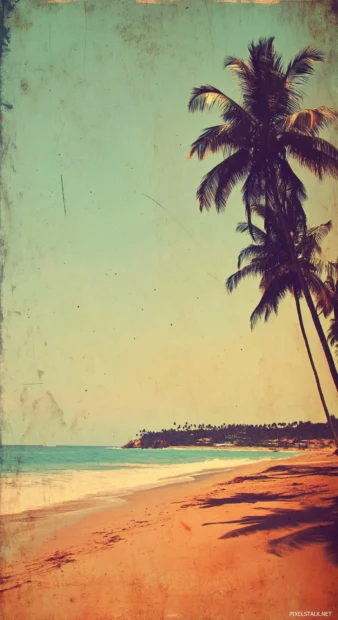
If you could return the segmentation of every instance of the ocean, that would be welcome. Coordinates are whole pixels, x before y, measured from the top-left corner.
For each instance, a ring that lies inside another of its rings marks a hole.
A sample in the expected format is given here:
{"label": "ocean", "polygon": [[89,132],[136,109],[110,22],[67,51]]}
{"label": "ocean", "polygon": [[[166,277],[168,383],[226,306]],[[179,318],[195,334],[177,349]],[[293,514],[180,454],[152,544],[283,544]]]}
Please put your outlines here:
{"label": "ocean", "polygon": [[124,449],[116,447],[74,446],[2,446],[0,450],[1,484],[0,514],[16,514],[29,510],[36,510],[83,500],[103,499],[112,504],[121,502],[121,498],[137,490],[152,488],[194,479],[198,475],[221,470],[232,470],[239,466],[253,462],[279,460],[290,456],[289,452],[270,452],[257,450],[195,449]]}

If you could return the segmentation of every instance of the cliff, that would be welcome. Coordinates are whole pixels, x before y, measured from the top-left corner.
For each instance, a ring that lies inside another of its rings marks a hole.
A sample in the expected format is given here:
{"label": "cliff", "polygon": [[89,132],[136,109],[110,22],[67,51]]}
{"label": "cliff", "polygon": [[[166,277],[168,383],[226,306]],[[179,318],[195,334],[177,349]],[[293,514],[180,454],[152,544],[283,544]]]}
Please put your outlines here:
{"label": "cliff", "polygon": [[169,447],[169,443],[166,440],[162,439],[157,439],[152,442],[151,446],[143,446],[141,440],[139,439],[134,439],[136,440],[131,440],[126,444],[121,447],[126,448],[133,448],[131,449],[138,448],[136,449],[148,447],[159,449]]}

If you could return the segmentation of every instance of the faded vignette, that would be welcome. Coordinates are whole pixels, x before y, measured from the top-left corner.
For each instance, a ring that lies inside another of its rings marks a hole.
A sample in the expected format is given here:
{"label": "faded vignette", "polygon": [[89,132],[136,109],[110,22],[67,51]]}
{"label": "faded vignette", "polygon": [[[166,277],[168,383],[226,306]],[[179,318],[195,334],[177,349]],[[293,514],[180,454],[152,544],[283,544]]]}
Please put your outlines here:
{"label": "faded vignette", "polygon": [[[13,191],[16,181],[16,171],[30,156],[29,152],[22,152],[16,141],[17,128],[20,124],[20,102],[24,99],[33,108],[40,105],[42,90],[49,88],[49,80],[67,80],[67,65],[61,67],[51,51],[51,39],[60,35],[53,27],[54,21],[64,26],[60,12],[68,13],[74,21],[75,45],[82,46],[81,59],[76,60],[72,68],[78,63],[78,85],[86,78],[86,54],[89,32],[92,38],[103,34],[91,27],[91,18],[98,11],[103,32],[106,17],[118,1],[120,23],[116,36],[125,37],[143,58],[146,72],[152,55],[159,50],[151,46],[152,31],[147,31],[147,42],[144,33],[151,11],[158,11],[158,20],[173,20],[173,12],[177,11],[176,20],[183,14],[183,10],[197,11],[206,24],[206,36],[210,36],[208,22],[214,10],[238,10],[245,21],[247,5],[258,5],[255,10],[262,11],[262,24],[269,11],[280,11],[280,18],[287,25],[289,19],[297,19],[320,48],[322,40],[332,41],[332,57],[328,61],[328,68],[336,71],[337,61],[336,41],[338,7],[335,0],[320,1],[312,0],[181,0],[128,0],[124,2],[119,0],[64,0],[45,2],[34,0],[1,0],[1,22],[0,43],[1,65],[1,123],[0,127],[1,159],[1,325],[0,345],[2,355],[1,370],[2,387],[6,386],[6,395],[1,389],[1,431],[11,426],[11,411],[23,406],[22,438],[26,440],[37,424],[56,424],[76,434],[79,416],[66,416],[45,375],[45,369],[41,367],[34,351],[34,338],[44,338],[37,325],[20,325],[24,310],[28,318],[34,311],[31,307],[17,309],[14,299],[17,285],[16,278],[25,260],[24,244],[17,243],[18,239],[24,239],[28,221],[20,219],[20,210],[25,210],[25,196],[39,181],[39,175],[25,178],[26,186]],[[44,153],[55,171],[55,183],[51,191],[53,202],[66,218],[71,205],[69,186],[75,181],[67,178],[67,163],[62,163],[63,153],[59,154],[59,145],[64,139],[62,123],[54,128],[55,143],[50,145],[50,152]],[[36,46],[37,65],[25,68],[25,45],[35,19],[41,22],[41,39],[29,40],[29,46]],[[13,357],[31,359],[31,372],[27,372],[27,382],[16,385]],[[7,345],[12,330],[19,330],[22,344],[10,352],[10,377],[6,357]],[[100,103],[92,95],[91,105],[87,112],[92,120],[95,134],[95,116],[102,114]],[[333,193],[329,191],[327,196],[332,202],[331,206],[323,205],[322,215],[329,218],[336,207]],[[48,240],[35,237],[36,269],[42,252],[40,241],[45,246]],[[93,134],[93,164],[99,158],[100,138]],[[2,521],[1,540],[2,549],[10,544]],[[83,122],[84,132],[88,130],[87,119],[79,119],[74,108],[73,124]],[[49,214],[37,209],[36,217],[45,221]],[[227,50],[221,48],[218,53],[220,64]],[[20,485],[20,462],[17,468],[17,484]],[[48,109],[41,108],[40,113],[48,117]],[[79,166],[77,184],[81,184],[81,170]],[[50,227],[51,242],[57,244]],[[15,54],[15,63],[11,62],[10,54]],[[19,200],[17,204],[12,203],[14,196]],[[46,201],[49,193],[44,189]],[[115,59],[111,57],[108,62],[114,63]],[[224,7],[213,7],[222,3]],[[74,90],[78,86],[74,79]],[[39,306],[38,295],[35,302]],[[65,149],[68,143],[62,142]],[[10,394],[14,395],[12,404]],[[57,346],[57,337],[53,345]]]}

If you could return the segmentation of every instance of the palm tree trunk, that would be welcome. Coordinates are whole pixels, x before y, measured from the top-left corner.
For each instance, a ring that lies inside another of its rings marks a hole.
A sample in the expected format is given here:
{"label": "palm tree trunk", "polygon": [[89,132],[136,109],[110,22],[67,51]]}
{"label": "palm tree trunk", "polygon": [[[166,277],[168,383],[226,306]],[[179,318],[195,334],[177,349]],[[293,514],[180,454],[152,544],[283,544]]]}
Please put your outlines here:
{"label": "palm tree trunk", "polygon": [[332,420],[328,410],[321,386],[319,378],[313,359],[311,351],[304,326],[301,310],[299,298],[294,290],[294,295],[297,311],[297,313],[301,330],[305,344],[310,362],[315,379],[318,391],[328,424],[331,429],[333,436],[337,448],[338,450],[338,438],[334,428]]}
{"label": "palm tree trunk", "polygon": [[313,302],[309,289],[302,271],[299,266],[299,277],[304,295],[306,301],[312,317],[315,326],[317,331],[318,336],[322,345],[323,350],[336,388],[338,391],[338,376],[334,360],[329,346]]}
{"label": "palm tree trunk", "polygon": [[288,228],[284,211],[278,192],[275,174],[270,174],[271,186],[273,192],[275,204],[278,210],[279,219],[289,248],[291,261],[298,276],[300,284],[314,324],[323,349],[336,390],[338,391],[338,375],[335,363],[323,329],[310,293],[309,288],[297,258],[291,236]]}

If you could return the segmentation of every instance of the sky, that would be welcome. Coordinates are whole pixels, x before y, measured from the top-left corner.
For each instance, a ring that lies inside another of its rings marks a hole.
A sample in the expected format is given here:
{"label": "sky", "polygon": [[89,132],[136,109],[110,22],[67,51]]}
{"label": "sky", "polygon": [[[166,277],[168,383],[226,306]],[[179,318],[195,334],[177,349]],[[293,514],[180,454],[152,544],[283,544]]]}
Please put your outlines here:
{"label": "sky", "polygon": [[[249,3],[215,3],[196,0],[159,4],[101,0],[67,3],[40,4],[34,0],[21,0],[11,18],[11,45],[3,67],[4,99],[14,107],[3,111],[4,149],[2,203],[2,220],[7,251],[3,287],[3,324],[4,358],[2,369],[4,418],[3,439],[4,443],[121,445],[143,428],[155,430],[181,423],[267,423],[298,420],[324,420],[300,331],[292,298],[283,302],[278,316],[250,331],[249,317],[259,298],[256,281],[246,282],[231,296],[225,292],[224,279],[236,270],[236,258],[249,239],[235,232],[236,224],[245,218],[239,189],[232,194],[225,214],[199,212],[195,194],[202,176],[219,160],[211,157],[202,162],[185,159],[190,145],[202,129],[218,122],[217,111],[189,115],[187,105],[192,88],[209,82],[236,99],[240,96],[235,79],[221,67],[225,56],[247,57],[247,45],[260,37],[275,35],[276,47],[287,61],[301,48],[311,44],[326,52],[327,62],[318,66],[307,90],[305,106],[325,105],[337,107],[337,59],[336,24],[329,3],[282,2],[272,5]],[[326,247],[326,255],[335,259],[337,232],[335,185],[330,180],[320,184],[307,173],[300,172],[309,194],[307,209],[310,226],[333,218],[334,227]],[[316,336],[304,308],[305,320],[331,411],[337,415],[337,399]]]}

